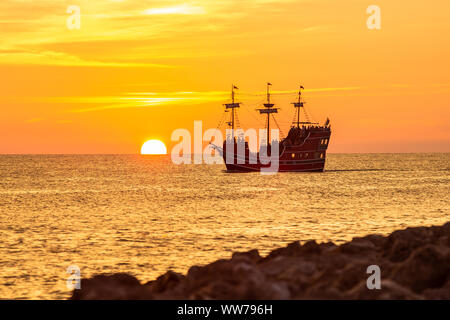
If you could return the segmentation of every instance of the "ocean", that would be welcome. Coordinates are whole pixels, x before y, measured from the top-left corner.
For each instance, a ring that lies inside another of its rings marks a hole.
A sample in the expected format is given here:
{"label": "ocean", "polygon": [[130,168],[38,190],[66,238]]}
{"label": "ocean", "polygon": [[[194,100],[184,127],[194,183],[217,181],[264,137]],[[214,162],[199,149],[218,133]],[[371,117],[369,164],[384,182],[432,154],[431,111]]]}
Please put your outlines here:
{"label": "ocean", "polygon": [[169,269],[185,273],[190,266],[206,264],[221,258],[230,258],[232,252],[258,249],[263,255],[276,248],[297,240],[341,243],[371,233],[385,234],[410,226],[440,225],[450,220],[449,204],[450,154],[328,154],[325,173],[281,173],[270,176],[253,173],[226,173],[224,165],[173,165],[169,156],[114,155],[0,155],[0,298],[17,299],[67,299],[71,291],[66,287],[67,267],[77,265],[83,278],[102,273],[127,272],[144,282],[154,279]]}

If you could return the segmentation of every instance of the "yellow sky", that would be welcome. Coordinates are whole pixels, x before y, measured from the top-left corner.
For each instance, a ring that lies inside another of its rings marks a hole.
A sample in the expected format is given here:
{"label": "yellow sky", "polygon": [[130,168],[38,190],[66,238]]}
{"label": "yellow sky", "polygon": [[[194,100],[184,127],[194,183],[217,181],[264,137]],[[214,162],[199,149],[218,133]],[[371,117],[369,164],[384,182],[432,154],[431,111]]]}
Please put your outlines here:
{"label": "yellow sky", "polygon": [[[222,103],[227,102],[231,82],[239,86],[239,100],[244,102],[239,118],[245,127],[261,127],[262,120],[254,111],[262,101],[266,81],[273,82],[274,100],[282,109],[277,120],[286,132],[294,114],[290,102],[296,97],[290,93],[303,83],[309,112],[320,122],[329,117],[332,122],[333,135],[329,151],[337,152],[450,152],[450,18],[450,3],[445,1],[279,0],[199,0],[195,1],[91,0],[1,0],[0,5],[0,103],[2,114],[0,121],[0,153],[137,153],[145,139],[161,139],[171,148],[170,134],[177,128],[192,129],[194,120],[203,120],[205,128],[215,128],[222,114]],[[381,7],[381,30],[368,30],[366,8],[372,3]],[[81,10],[81,29],[69,30],[66,25],[68,5],[78,5]]]}

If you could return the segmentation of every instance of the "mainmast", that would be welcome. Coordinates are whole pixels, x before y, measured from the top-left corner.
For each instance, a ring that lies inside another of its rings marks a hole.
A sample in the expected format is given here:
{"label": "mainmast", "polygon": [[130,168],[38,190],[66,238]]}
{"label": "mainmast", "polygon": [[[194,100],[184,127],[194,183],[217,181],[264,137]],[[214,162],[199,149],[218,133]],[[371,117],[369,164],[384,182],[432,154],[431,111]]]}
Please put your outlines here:
{"label": "mainmast", "polygon": [[279,108],[274,108],[274,104],[270,103],[270,95],[269,88],[272,84],[271,83],[267,83],[267,103],[264,104],[265,109],[257,109],[260,113],[261,114],[267,114],[267,147],[270,143],[270,114],[275,113],[277,113]]}
{"label": "mainmast", "polygon": [[226,123],[232,128],[232,139],[234,142],[235,119],[235,108],[239,108],[240,107],[240,103],[235,103],[235,94],[234,90],[237,89],[239,89],[233,84],[232,83],[231,94],[232,103],[226,104],[225,105],[226,109],[231,109],[232,114],[231,117],[231,121]]}

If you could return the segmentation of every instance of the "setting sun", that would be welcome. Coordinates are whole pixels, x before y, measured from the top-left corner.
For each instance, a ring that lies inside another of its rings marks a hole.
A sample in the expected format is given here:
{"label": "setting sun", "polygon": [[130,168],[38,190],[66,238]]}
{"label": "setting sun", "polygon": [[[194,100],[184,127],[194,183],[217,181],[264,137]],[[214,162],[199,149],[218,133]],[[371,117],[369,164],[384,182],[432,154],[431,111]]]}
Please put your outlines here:
{"label": "setting sun", "polygon": [[160,155],[167,154],[167,149],[165,145],[162,141],[158,140],[148,140],[142,145],[141,150],[141,154],[146,155]]}

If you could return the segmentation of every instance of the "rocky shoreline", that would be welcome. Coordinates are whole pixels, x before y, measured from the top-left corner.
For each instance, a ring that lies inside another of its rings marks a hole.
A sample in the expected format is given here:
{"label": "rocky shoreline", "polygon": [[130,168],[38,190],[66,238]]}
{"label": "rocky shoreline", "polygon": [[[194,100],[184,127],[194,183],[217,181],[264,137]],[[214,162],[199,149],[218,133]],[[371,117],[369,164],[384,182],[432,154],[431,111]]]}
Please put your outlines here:
{"label": "rocky shoreline", "polygon": [[[285,247],[274,250],[265,257],[261,257],[257,250],[232,254],[232,259],[223,259],[204,266],[192,266],[186,275],[169,271],[153,281],[143,284],[131,275],[123,273],[108,275],[97,275],[89,279],[81,279],[81,289],[74,290],[70,299],[249,299],[450,299],[450,221],[443,226],[419,227],[396,231],[387,236],[371,235],[354,239],[349,242],[338,246],[330,242],[318,244],[313,240],[305,243],[293,242]],[[367,279],[372,275],[366,272],[369,265],[377,265],[380,269],[381,289],[368,290]]]}

